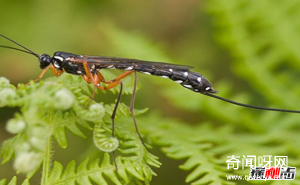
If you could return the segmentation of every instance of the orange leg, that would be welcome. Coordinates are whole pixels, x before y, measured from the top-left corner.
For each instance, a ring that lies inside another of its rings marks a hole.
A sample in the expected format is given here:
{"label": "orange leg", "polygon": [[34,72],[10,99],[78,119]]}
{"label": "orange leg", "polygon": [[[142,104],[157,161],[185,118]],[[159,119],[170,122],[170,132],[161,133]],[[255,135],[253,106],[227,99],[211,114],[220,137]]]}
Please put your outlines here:
{"label": "orange leg", "polygon": [[82,75],[83,79],[88,83],[90,84],[92,81],[93,80],[86,75]]}
{"label": "orange leg", "polygon": [[[35,82],[39,81],[44,75],[47,71],[47,70],[51,68],[52,72],[54,75],[55,76],[57,77],[61,75],[64,71],[62,70],[56,70],[54,66],[52,65],[50,65],[44,69],[43,70],[39,76],[37,77],[39,78],[32,80]],[[28,83],[24,84],[26,85],[30,84]]]}
{"label": "orange leg", "polygon": [[84,62],[83,65],[84,69],[86,74],[85,75],[89,78],[91,79],[92,77],[92,73],[91,73],[89,65],[88,66],[87,62]]}
{"label": "orange leg", "polygon": [[106,83],[105,79],[101,73],[99,72],[101,71],[98,71],[97,76],[99,82],[101,82]]}
{"label": "orange leg", "polygon": [[[65,70],[61,70],[57,69],[52,65],[50,67],[52,71],[53,74],[55,74],[53,75],[57,77],[61,75],[64,71]],[[46,69],[47,69],[47,68],[46,67]]]}
{"label": "orange leg", "polygon": [[[99,76],[95,74],[95,75],[92,74],[89,66],[86,61],[85,63],[84,61],[83,65],[85,73],[86,74],[82,75],[83,79],[88,83],[89,83],[89,84],[93,82],[94,86],[94,88],[91,96],[91,100],[89,104],[91,103],[91,102],[94,98],[95,93],[97,85],[98,84],[100,83],[98,79],[99,78],[100,78]],[[104,79],[102,75],[100,76]]]}
{"label": "orange leg", "polygon": [[[107,90],[112,88],[116,86],[120,83],[120,80],[131,74],[134,71],[128,71],[120,75],[114,79],[112,80],[106,81],[101,73],[98,70],[97,74],[92,74],[89,66],[86,61],[85,63],[84,61],[83,66],[86,74],[81,76],[85,79],[83,80],[87,81],[89,83],[93,82],[93,84],[101,90]],[[104,87],[100,86],[100,82],[104,83],[109,84],[108,86]]]}
{"label": "orange leg", "polygon": [[[107,90],[112,88],[120,84],[120,90],[115,107],[111,116],[112,122],[112,137],[115,137],[115,133],[114,122],[118,106],[119,105],[122,94],[123,89],[123,85],[121,80],[129,75],[134,72],[134,71],[128,71],[120,75],[114,79],[112,80],[106,81],[100,71],[95,71],[98,73],[93,74],[92,75],[91,70],[87,62],[83,62],[83,66],[86,74],[81,76],[89,83],[93,82],[94,86],[94,89],[92,95],[92,99],[93,99],[96,88],[96,87],[101,90]],[[134,122],[135,128],[142,143],[148,151],[149,151],[142,139],[137,127],[135,117],[133,111],[134,104],[134,100],[136,89],[136,82],[137,78],[136,71],[135,73],[135,80],[134,84],[133,95],[130,105],[130,112],[132,116]],[[113,159],[115,166],[117,172],[118,170],[117,164],[115,158],[115,153],[113,150],[112,155],[113,155]],[[105,87],[101,86],[100,82],[107,84],[109,84]]]}
{"label": "orange leg", "polygon": [[82,75],[83,79],[88,83],[92,83],[92,81],[95,86],[98,84],[99,84],[100,81],[104,80],[104,77],[100,74],[99,76],[97,72],[97,74],[93,74],[92,75],[91,70],[88,64],[86,63],[88,62],[84,62],[83,65],[85,73],[86,74]]}
{"label": "orange leg", "polygon": [[39,75],[37,79],[33,80],[35,82],[41,79],[49,68],[51,67],[49,65],[47,68],[43,69],[42,73]]}
{"label": "orange leg", "polygon": [[105,83],[110,84],[108,86],[104,87],[98,86],[99,89],[103,90],[107,90],[112,88],[118,85],[118,83],[119,85],[121,81],[120,80],[126,77],[135,71],[128,71],[120,75],[114,79],[109,81],[105,81],[102,83]]}
{"label": "orange leg", "polygon": [[95,87],[100,86],[100,82],[104,82],[105,80],[102,74],[98,71],[96,74],[92,74],[93,84],[94,82]]}

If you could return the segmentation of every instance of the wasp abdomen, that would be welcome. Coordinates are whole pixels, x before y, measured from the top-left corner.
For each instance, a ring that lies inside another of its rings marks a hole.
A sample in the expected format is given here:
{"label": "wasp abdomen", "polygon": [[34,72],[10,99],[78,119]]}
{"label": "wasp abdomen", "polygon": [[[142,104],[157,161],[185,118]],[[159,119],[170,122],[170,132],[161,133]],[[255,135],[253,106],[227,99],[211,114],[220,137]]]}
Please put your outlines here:
{"label": "wasp abdomen", "polygon": [[215,93],[218,91],[216,91],[212,88],[212,84],[204,77],[202,75],[195,72],[190,71],[187,69],[174,69],[170,68],[166,69],[150,68],[143,68],[138,66],[133,69],[134,70],[145,74],[157,76],[165,78],[168,78],[175,82],[180,84],[184,87],[193,91],[198,92],[206,92]]}

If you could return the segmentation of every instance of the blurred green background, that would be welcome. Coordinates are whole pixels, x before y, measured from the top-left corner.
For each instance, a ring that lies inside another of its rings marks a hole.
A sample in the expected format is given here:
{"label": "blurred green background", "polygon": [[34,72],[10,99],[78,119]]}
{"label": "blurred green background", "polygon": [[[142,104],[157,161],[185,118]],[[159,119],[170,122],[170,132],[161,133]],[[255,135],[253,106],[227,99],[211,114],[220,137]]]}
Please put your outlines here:
{"label": "blurred green background", "polygon": [[[187,2],[175,1],[147,2],[131,1],[118,2],[114,1],[100,1],[78,2],[69,1],[48,3],[36,1],[24,2],[13,1],[1,7],[1,33],[13,39],[40,54],[47,53],[51,55],[56,51],[65,51],[80,54],[125,57],[195,66],[195,70],[201,73],[214,82],[221,78],[235,78],[231,71],[227,54],[217,46],[212,37],[211,18],[205,11],[205,1],[185,1]],[[23,53],[1,48],[1,61],[0,74],[10,79],[13,84],[24,83],[36,78],[40,73],[38,61],[32,56]],[[162,100],[161,91],[164,86],[155,86],[155,81],[163,81],[163,79],[139,75],[144,85],[140,94],[137,107],[155,106],[162,111],[167,109],[159,107],[166,105],[159,105],[152,99]],[[153,51],[144,51],[140,46],[153,47]],[[170,115],[174,111],[172,106],[167,105]],[[1,44],[13,45],[2,39]],[[153,92],[153,94],[147,94],[143,92]],[[48,76],[53,75],[49,71]],[[169,80],[165,86],[170,84]],[[170,100],[164,99],[167,103]]]}
{"label": "blurred green background", "polygon": [[[39,54],[46,53],[51,55],[56,51],[64,51],[78,54],[122,57],[194,66],[196,71],[204,75],[214,84],[214,88],[220,91],[220,96],[246,103],[254,104],[262,106],[300,110],[299,105],[300,101],[298,81],[299,77],[299,42],[300,38],[299,21],[300,4],[296,1],[262,1],[226,1],[216,0],[208,1],[190,0],[182,1],[178,0],[144,1],[131,0],[123,1],[41,1],[33,0],[31,1],[20,1],[0,2],[0,33],[20,43]],[[230,154],[251,155],[268,155],[258,147],[281,145],[271,155],[279,154],[288,155],[295,166],[299,164],[299,148],[300,140],[298,135],[300,115],[295,115],[255,111],[220,102],[190,91],[168,80],[139,74],[139,81],[142,85],[137,94],[136,107],[141,108],[149,107],[150,112],[154,111],[165,117],[171,117],[188,124],[207,124],[212,128],[229,128],[228,134],[234,136],[226,141],[235,150]],[[24,83],[36,78],[41,72],[37,59],[30,55],[8,49],[0,48],[0,75],[10,79],[12,84]],[[157,169],[158,177],[154,178],[153,184],[163,184],[177,182],[184,185],[184,179],[187,173],[181,171],[176,168],[183,161],[173,161],[160,154],[164,166],[173,166],[171,173],[168,168]],[[15,109],[0,108],[0,141],[10,137],[5,130],[5,122],[14,115]],[[236,143],[239,138],[246,138],[245,134],[251,138],[258,137],[265,137],[264,142],[250,146],[251,139],[244,143],[240,142]],[[9,170],[11,163],[0,167],[0,178],[9,177],[13,171]],[[108,92],[105,96],[105,101],[114,103],[115,95]],[[13,44],[4,39],[0,39],[0,44],[14,46]],[[249,150],[242,150],[237,148],[246,144]],[[227,153],[219,159],[225,163]],[[172,179],[165,179],[166,174],[172,174]],[[123,102],[129,102],[129,97],[125,96]],[[50,70],[46,76],[52,76]],[[219,140],[227,138],[225,134]],[[65,160],[69,157],[66,153]]]}

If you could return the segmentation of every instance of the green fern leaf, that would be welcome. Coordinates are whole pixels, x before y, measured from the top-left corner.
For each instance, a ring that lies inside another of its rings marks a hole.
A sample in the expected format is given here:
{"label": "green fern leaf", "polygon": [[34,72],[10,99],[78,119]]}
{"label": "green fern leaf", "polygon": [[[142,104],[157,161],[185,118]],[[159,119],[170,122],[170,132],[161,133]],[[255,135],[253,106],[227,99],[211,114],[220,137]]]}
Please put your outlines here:
{"label": "green fern leaf", "polygon": [[[247,110],[208,98],[186,90],[176,84],[169,81],[154,80],[158,85],[167,84],[167,89],[163,90],[164,96],[182,112],[202,113],[189,122],[202,125],[198,126],[190,126],[186,121],[182,122],[166,119],[162,116],[154,115],[138,120],[140,132],[147,142],[160,147],[163,153],[175,160],[182,159],[186,160],[179,168],[190,172],[185,181],[194,184],[232,184],[224,179],[228,172],[225,166],[226,155],[240,155],[254,153],[258,155],[263,155],[268,153],[289,155],[291,165],[299,167],[299,127],[297,115],[289,115],[277,113],[264,113]],[[238,92],[233,82],[221,81],[214,83],[215,88],[220,91],[221,95],[245,103],[260,103],[273,106],[297,108],[299,103],[297,93],[300,89],[296,84],[299,68],[298,31],[299,20],[297,14],[300,5],[297,1],[283,2],[265,1],[261,4],[256,2],[235,0],[228,2],[218,0],[206,1],[218,28],[217,37],[231,53],[235,62],[231,66],[238,80],[242,80],[243,84],[251,84],[252,94],[242,89]],[[101,133],[101,137],[107,137],[111,135],[111,121],[110,116],[115,104],[101,104],[102,113],[97,112],[89,109],[89,97],[93,89],[93,85],[87,85],[82,79],[68,75],[63,75],[59,78],[50,78],[37,84],[32,82],[27,86],[20,85],[18,90],[7,83],[0,83],[0,106],[21,107],[21,114],[14,116],[16,120],[11,122],[18,123],[17,119],[29,124],[24,128],[17,124],[8,130],[17,135],[3,145],[1,155],[5,163],[21,152],[29,154],[41,154],[47,140],[53,136],[62,148],[68,147],[68,140],[65,133],[68,129],[72,134],[85,138],[82,128],[91,129],[101,124],[105,128]],[[65,168],[60,163],[55,162],[48,179],[49,184],[90,184],[94,183],[101,184],[148,184],[155,173],[151,169],[161,165],[157,158],[146,150],[136,134],[126,105],[121,102],[116,119],[116,131],[115,135],[119,140],[120,145],[115,151],[117,164],[119,169],[118,173],[114,172],[115,168],[108,154],[105,154],[103,159],[96,159],[91,162],[87,159],[77,166],[72,160]],[[137,34],[133,35],[110,25],[105,33],[118,45],[121,55],[131,55],[134,51],[134,58],[147,58],[160,61],[177,63],[171,58],[166,56],[161,48],[153,47],[150,40]],[[72,105],[65,103],[61,105],[55,103],[64,100],[57,92],[66,88],[74,97]],[[129,77],[124,85],[124,93],[132,93],[133,78]],[[115,78],[115,74],[109,71],[104,71],[107,80]],[[198,122],[201,118],[212,120],[208,122]],[[126,50],[128,43],[132,46],[131,52]],[[110,92],[117,93],[120,88],[114,88]],[[136,115],[144,111],[135,110]],[[60,101],[52,101],[54,96]],[[283,138],[277,138],[281,135],[287,136]],[[100,105],[92,102],[92,105]],[[231,172],[237,174],[241,172]]]}
{"label": "green fern leaf", "polygon": [[55,133],[54,131],[53,136],[57,142],[60,146],[60,147],[65,148],[67,148],[67,140],[65,130],[65,128],[61,127],[57,128],[56,127]]}
{"label": "green fern leaf", "polygon": [[62,164],[58,163],[60,162],[54,161],[53,167],[50,174],[49,179],[51,179],[51,181],[54,181],[60,179],[61,176],[63,172],[63,168]]}
{"label": "green fern leaf", "polygon": [[0,185],[5,185],[6,183],[6,179],[1,179],[0,181]]}
{"label": "green fern leaf", "polygon": [[[138,125],[142,128],[146,130],[150,133],[151,140],[156,144],[162,146],[162,151],[169,157],[175,159],[187,159],[187,161],[179,167],[184,170],[192,170],[190,174],[187,177],[185,181],[194,184],[205,184],[209,182],[222,182],[222,184],[226,184],[227,182],[224,178],[227,173],[226,169],[220,167],[220,164],[214,156],[209,149],[213,148],[213,144],[206,142],[208,138],[205,137],[205,135],[199,135],[199,129],[206,133],[211,133],[204,128],[198,129],[188,128],[173,120],[159,119],[161,120],[153,120],[153,118],[158,116],[150,115],[145,123]],[[130,147],[130,151],[135,148]],[[155,161],[154,165],[158,165]],[[129,145],[131,143],[126,143]]]}
{"label": "green fern leaf", "polygon": [[[0,185],[13,185],[17,185],[17,178],[15,175],[8,184],[6,183],[6,179],[1,179],[0,181]],[[22,183],[21,185],[30,185],[29,180],[30,179],[25,179]]]}
{"label": "green fern leaf", "polygon": [[3,142],[1,150],[2,165],[3,164],[11,160],[13,157],[15,153],[14,147],[13,149],[11,146],[15,146],[19,141],[19,136],[16,136],[16,137],[9,139]]}
{"label": "green fern leaf", "polygon": [[16,185],[17,181],[17,179],[15,175],[8,184],[9,185]]}
{"label": "green fern leaf", "polygon": [[[82,90],[78,90],[78,84],[83,80],[77,77],[71,77],[67,75],[63,75],[59,78],[51,78],[39,83],[31,83],[27,86],[20,85],[16,91],[17,95],[14,95],[14,100],[10,99],[2,104],[13,106],[18,106],[22,107],[22,111],[20,115],[16,116],[15,121],[9,121],[15,124],[20,120],[25,123],[25,127],[18,128],[10,126],[10,131],[19,134],[5,143],[2,149],[3,162],[9,161],[12,157],[16,157],[17,162],[19,158],[26,159],[28,163],[33,160],[35,165],[30,168],[26,168],[15,165],[18,170],[25,173],[30,177],[37,171],[42,160],[42,155],[46,145],[48,149],[52,135],[62,149],[68,146],[66,134],[66,129],[75,135],[86,138],[79,125],[85,128],[91,129],[90,124],[99,125],[100,122],[105,128],[104,136],[111,135],[111,129],[107,128],[106,124],[110,124],[111,120],[110,116],[113,110],[115,105],[105,105],[94,103],[88,106],[90,101],[89,97],[82,93],[83,89],[90,90],[85,87],[90,85],[81,86]],[[64,170],[60,163],[55,162],[49,176],[44,172],[42,182],[48,184],[57,184],[64,183],[73,184],[77,183],[82,184],[90,184],[91,180],[97,183],[105,184],[108,178],[116,184],[120,184],[138,182],[149,182],[154,174],[149,166],[159,167],[160,165],[156,157],[148,153],[137,136],[132,137],[131,135],[136,135],[135,131],[129,133],[123,130],[122,125],[116,127],[116,133],[118,137],[123,140],[119,151],[127,156],[121,157],[121,155],[116,158],[119,171],[121,175],[115,174],[115,165],[111,165],[109,155],[104,155],[104,159],[101,163],[96,165],[96,160],[88,167],[88,159],[83,162],[76,168],[75,161],[70,162]],[[129,108],[125,104],[121,103],[116,116],[116,121],[129,116]],[[51,159],[44,159],[44,169],[47,169]],[[133,110],[137,115],[147,111],[145,110]],[[69,80],[72,83],[64,83]],[[11,88],[8,85],[3,88]],[[131,150],[130,146],[136,148]],[[22,145],[27,146],[22,149]],[[51,154],[44,157],[51,156]]]}
{"label": "green fern leaf", "polygon": [[110,159],[109,154],[105,154],[103,159],[100,164],[100,159],[93,160],[89,165],[89,159],[84,160],[76,169],[75,161],[70,162],[64,170],[62,165],[58,162],[54,162],[54,165],[49,177],[49,182],[46,183],[51,185],[60,184],[90,184],[94,183],[101,184],[109,184],[109,181],[111,181],[115,184],[119,184],[120,185],[125,183],[128,184],[131,180],[136,179],[140,179],[138,180],[144,181],[149,175],[138,169],[134,161],[127,160],[123,161],[119,156],[116,159],[118,166],[118,172],[115,172],[115,166],[110,163]]}

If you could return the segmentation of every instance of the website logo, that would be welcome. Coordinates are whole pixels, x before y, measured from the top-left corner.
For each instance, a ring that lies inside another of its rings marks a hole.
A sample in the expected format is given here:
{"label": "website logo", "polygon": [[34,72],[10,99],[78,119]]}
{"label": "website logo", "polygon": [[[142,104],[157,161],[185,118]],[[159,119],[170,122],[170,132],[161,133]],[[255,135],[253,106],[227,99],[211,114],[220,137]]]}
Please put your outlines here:
{"label": "website logo", "polygon": [[294,180],[296,173],[296,167],[288,167],[288,156],[276,156],[272,157],[272,155],[262,155],[264,156],[248,155],[247,156],[243,155],[242,157],[233,155],[231,156],[227,156],[228,159],[226,161],[227,165],[227,169],[231,169],[235,170],[249,168],[249,175],[241,176],[243,175],[227,175],[227,180],[282,180]]}

